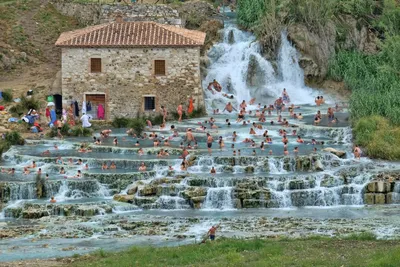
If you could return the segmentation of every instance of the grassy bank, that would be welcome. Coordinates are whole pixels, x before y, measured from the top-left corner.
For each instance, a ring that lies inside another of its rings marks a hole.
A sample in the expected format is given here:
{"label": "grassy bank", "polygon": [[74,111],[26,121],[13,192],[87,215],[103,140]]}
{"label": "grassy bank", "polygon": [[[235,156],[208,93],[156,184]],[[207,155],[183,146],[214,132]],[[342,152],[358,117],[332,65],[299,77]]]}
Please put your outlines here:
{"label": "grassy bank", "polygon": [[377,241],[369,234],[351,236],[345,239],[312,238],[303,240],[234,240],[230,239],[224,240],[218,240],[213,243],[188,245],[179,247],[164,247],[160,248],[148,247],[134,247],[123,252],[111,253],[100,251],[92,255],[80,257],[74,260],[73,266],[195,266],[398,266],[400,258],[400,241]]}

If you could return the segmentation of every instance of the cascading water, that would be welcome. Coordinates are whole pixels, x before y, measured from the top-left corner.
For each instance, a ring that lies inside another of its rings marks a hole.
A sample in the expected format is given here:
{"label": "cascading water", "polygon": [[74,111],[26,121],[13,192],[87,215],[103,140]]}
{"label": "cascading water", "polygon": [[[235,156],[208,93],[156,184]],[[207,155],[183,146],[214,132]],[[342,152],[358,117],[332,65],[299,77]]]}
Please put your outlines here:
{"label": "cascading water", "polygon": [[[301,104],[308,104],[313,103],[317,92],[309,88],[304,85],[304,75],[303,71],[299,65],[299,57],[298,53],[288,40],[286,31],[281,33],[282,40],[277,63],[277,70],[274,69],[271,63],[260,54],[260,46],[252,34],[239,30],[236,25],[228,21],[226,26],[223,31],[224,37],[223,42],[214,45],[208,54],[211,62],[207,75],[202,84],[205,92],[206,100],[206,104],[209,111],[217,108],[222,109],[227,102],[232,102],[237,105],[243,100],[249,101],[252,98],[256,98],[256,102],[267,103],[272,103],[277,97],[281,96],[283,88],[286,88],[290,96],[292,103]],[[209,83],[213,81],[215,79],[222,85],[222,92],[213,94],[207,88]],[[234,99],[228,99],[221,94],[226,93],[234,96]]]}
{"label": "cascading water", "polygon": [[226,210],[233,209],[232,191],[232,187],[218,187],[216,188],[210,188],[208,189],[206,197],[202,207],[202,209],[221,209]]}

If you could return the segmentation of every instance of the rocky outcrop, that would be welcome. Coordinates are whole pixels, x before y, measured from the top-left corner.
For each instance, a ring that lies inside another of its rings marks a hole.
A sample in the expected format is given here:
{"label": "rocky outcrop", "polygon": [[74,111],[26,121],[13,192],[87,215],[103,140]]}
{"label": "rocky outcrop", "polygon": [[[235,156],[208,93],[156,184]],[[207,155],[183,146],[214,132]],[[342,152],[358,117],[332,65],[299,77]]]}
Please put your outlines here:
{"label": "rocky outcrop", "polygon": [[335,25],[331,22],[326,25],[323,30],[316,32],[310,30],[310,28],[305,25],[299,24],[293,24],[288,27],[288,36],[300,53],[299,63],[303,70],[305,77],[313,78],[324,77],[326,76],[328,69],[328,63],[331,56],[335,54],[336,34]]}
{"label": "rocky outcrop", "polygon": [[138,5],[112,4],[84,3],[78,3],[73,0],[52,0],[52,2],[55,7],[61,14],[76,18],[82,25],[93,25],[115,21],[117,15],[121,15],[125,21],[154,21],[158,23],[181,26],[182,25],[182,21],[177,10],[174,9],[169,6],[163,5],[142,4]]}
{"label": "rocky outcrop", "polygon": [[109,204],[104,202],[105,203],[96,203],[74,204],[57,204],[59,203],[51,204],[52,203],[39,204],[25,203],[21,206],[17,207],[5,208],[4,213],[6,218],[7,217],[17,218],[21,217],[25,219],[38,219],[44,217],[53,215],[60,216],[93,216],[106,213],[111,213],[113,206]]}
{"label": "rocky outcrop", "polygon": [[346,156],[346,152],[344,151],[339,150],[332,148],[329,147],[327,148],[322,149],[322,151],[329,152],[339,157],[340,158],[345,158]]}
{"label": "rocky outcrop", "polygon": [[288,36],[300,53],[299,65],[303,68],[306,80],[311,80],[315,79],[320,80],[326,77],[328,69],[329,59],[333,57],[337,48],[346,49],[355,49],[367,53],[377,53],[378,49],[378,39],[375,33],[368,28],[363,21],[356,19],[349,15],[340,15],[333,21],[327,22],[325,26],[321,26],[317,29],[308,27],[303,24],[293,24],[288,27]]}
{"label": "rocky outcrop", "polygon": [[130,194],[126,195],[120,195],[116,194],[118,195],[114,195],[113,199],[116,201],[121,202],[128,203],[132,203],[134,196]]}
{"label": "rocky outcrop", "polygon": [[177,10],[181,15],[183,21],[182,25],[187,28],[192,29],[198,29],[205,21],[210,20],[211,17],[217,15],[216,9],[209,3],[205,1],[189,1],[191,2],[186,2],[181,5],[177,6]]}

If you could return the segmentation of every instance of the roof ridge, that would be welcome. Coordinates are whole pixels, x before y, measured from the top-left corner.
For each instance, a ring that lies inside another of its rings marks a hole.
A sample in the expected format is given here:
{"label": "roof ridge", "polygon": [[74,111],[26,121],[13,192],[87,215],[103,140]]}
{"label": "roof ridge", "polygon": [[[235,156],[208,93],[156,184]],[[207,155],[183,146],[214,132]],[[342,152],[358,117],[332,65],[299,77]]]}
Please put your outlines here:
{"label": "roof ridge", "polygon": [[[81,36],[104,28],[105,27],[106,27],[111,23],[104,23],[102,24],[94,25],[87,27],[70,31],[64,32],[60,35],[59,39],[56,41],[56,45],[61,45],[61,44],[73,39]],[[67,40],[60,40],[63,35],[69,35]]]}
{"label": "roof ridge", "polygon": [[[181,33],[179,31],[175,31],[172,29],[177,28],[178,30],[191,31],[196,31],[194,30],[190,30],[183,28],[179,28],[175,26],[171,25],[168,25],[156,23],[158,26],[166,30],[171,31],[176,34],[184,38],[189,39],[194,42],[196,43],[198,42],[194,39],[190,37],[186,36],[185,36]],[[200,32],[199,30],[198,32]],[[166,26],[168,27],[165,27]]]}
{"label": "roof ridge", "polygon": [[191,46],[203,46],[206,35],[204,32],[191,30],[178,27],[171,25],[166,25],[152,21],[138,21],[118,22],[114,21],[107,23],[91,26],[81,29],[62,33],[56,42],[56,46],[68,46],[81,47],[92,46],[96,47],[107,46]]}

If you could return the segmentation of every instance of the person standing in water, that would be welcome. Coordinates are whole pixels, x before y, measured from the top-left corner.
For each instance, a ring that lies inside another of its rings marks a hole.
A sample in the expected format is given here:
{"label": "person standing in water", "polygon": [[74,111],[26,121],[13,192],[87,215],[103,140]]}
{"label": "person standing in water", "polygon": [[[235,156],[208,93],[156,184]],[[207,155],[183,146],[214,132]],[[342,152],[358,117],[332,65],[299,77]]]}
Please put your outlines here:
{"label": "person standing in water", "polygon": [[163,117],[163,121],[164,125],[166,123],[167,115],[168,113],[166,108],[164,107],[166,106],[161,106],[161,112]]}
{"label": "person standing in water", "polygon": [[211,155],[212,151],[212,148],[211,150],[212,146],[213,139],[212,137],[208,132],[207,135],[207,146],[209,155]]}
{"label": "person standing in water", "polygon": [[211,241],[214,241],[215,239],[216,231],[218,227],[219,226],[213,226],[209,229],[208,234],[209,236]]}
{"label": "person standing in water", "polygon": [[182,102],[179,106],[178,104],[177,111],[177,112],[179,116],[178,122],[181,122],[182,121],[183,109],[183,105]]}
{"label": "person standing in water", "polygon": [[358,145],[356,145],[353,151],[354,155],[355,158],[359,160],[360,160],[361,154],[361,150]]}

